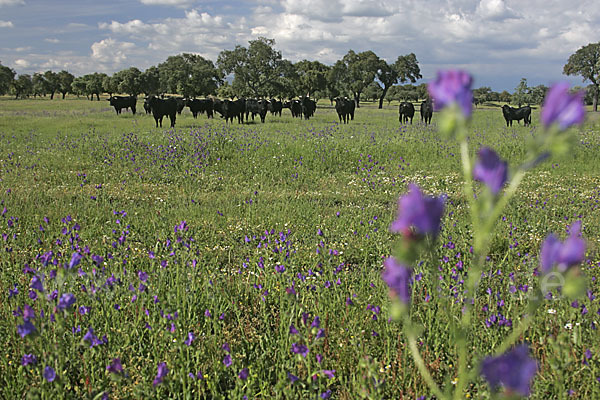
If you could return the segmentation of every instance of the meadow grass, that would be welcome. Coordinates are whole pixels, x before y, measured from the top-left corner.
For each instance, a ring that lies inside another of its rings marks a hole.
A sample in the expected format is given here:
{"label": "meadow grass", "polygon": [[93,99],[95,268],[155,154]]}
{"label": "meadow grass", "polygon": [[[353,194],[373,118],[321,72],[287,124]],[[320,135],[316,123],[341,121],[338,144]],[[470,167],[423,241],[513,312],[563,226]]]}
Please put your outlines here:
{"label": "meadow grass", "polygon": [[[382,398],[417,398],[430,395],[408,352],[400,322],[391,321],[387,286],[380,280],[383,259],[390,254],[394,237],[387,230],[396,213],[397,199],[413,181],[430,194],[447,194],[447,209],[434,259],[417,265],[411,314],[423,327],[418,342],[427,366],[442,387],[448,387],[456,376],[456,352],[449,326],[460,315],[463,301],[462,280],[470,263],[471,232],[462,185],[458,144],[438,136],[435,113],[431,127],[421,124],[417,115],[412,125],[400,126],[395,103],[379,110],[370,102],[362,105],[349,125],[340,124],[328,101],[321,101],[314,118],[303,120],[268,115],[266,123],[226,124],[220,119],[193,118],[187,109],[177,119],[176,129],[155,128],[152,116],[125,112],[117,117],[106,101],[36,99],[16,101],[0,98],[0,255],[0,397],[46,398],[240,398]],[[550,231],[564,238],[567,225],[581,219],[588,249],[585,271],[591,283],[587,297],[574,304],[559,297],[548,299],[521,340],[529,344],[540,367],[533,386],[532,398],[594,398],[600,396],[600,340],[596,329],[599,315],[597,275],[600,210],[599,121],[591,115],[568,154],[548,160],[531,170],[495,228],[486,272],[481,281],[475,305],[477,316],[471,338],[474,361],[492,352],[524,315],[528,296],[532,296],[540,244]],[[473,155],[483,144],[492,147],[513,167],[524,161],[529,140],[539,133],[538,109],[533,114],[533,126],[506,128],[500,108],[489,107],[475,110],[468,144]],[[36,332],[22,337],[17,333],[26,303],[34,309]],[[481,378],[467,387],[466,397],[490,398],[490,390]],[[55,308],[64,293],[73,293],[77,302],[65,311]],[[152,386],[160,362],[165,362],[169,371],[160,384]],[[115,357],[122,361],[124,373],[110,373],[106,368]],[[44,293],[29,288],[33,275],[43,277]],[[57,379],[50,383],[42,376],[46,365],[56,370]],[[79,265],[66,270],[75,251],[84,255]],[[24,353],[37,356],[36,364],[21,365]],[[96,343],[83,338],[92,327]],[[246,380],[237,375],[248,367]]]}

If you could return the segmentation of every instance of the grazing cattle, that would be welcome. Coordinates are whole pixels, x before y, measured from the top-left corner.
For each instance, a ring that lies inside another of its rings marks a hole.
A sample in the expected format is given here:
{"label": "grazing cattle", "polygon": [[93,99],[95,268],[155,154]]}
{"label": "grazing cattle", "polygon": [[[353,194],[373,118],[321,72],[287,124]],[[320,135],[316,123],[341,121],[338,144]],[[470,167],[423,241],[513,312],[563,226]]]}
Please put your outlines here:
{"label": "grazing cattle", "polygon": [[177,108],[177,114],[181,115],[181,114],[183,110],[186,105],[186,102],[184,98],[180,97],[169,96],[166,98],[171,98],[175,100],[176,100]]}
{"label": "grazing cattle", "polygon": [[214,107],[212,99],[186,99],[186,105],[190,110],[194,118],[197,118],[198,113],[202,113],[206,112],[208,118],[213,118],[213,111]]}
{"label": "grazing cattle", "polygon": [[514,108],[507,105],[503,105],[502,108],[503,115],[506,121],[507,127],[512,125],[512,121],[515,120],[518,122],[522,119],[524,120],[524,125],[527,126],[531,124],[531,106],[526,106],[518,108]]}
{"label": "grazing cattle", "polygon": [[433,113],[433,105],[431,99],[422,102],[420,107],[421,121],[425,123],[426,125],[431,123],[431,121]]}
{"label": "grazing cattle", "polygon": [[301,118],[302,116],[302,105],[300,101],[301,100],[290,100],[292,101],[288,101],[283,104],[283,108],[289,108],[291,111],[292,117],[297,117]]}
{"label": "grazing cattle", "polygon": [[177,110],[178,107],[177,100],[173,98],[161,99],[154,96],[150,96],[147,100],[156,123],[156,127],[158,127],[160,122],[160,127],[162,127],[162,122],[163,116],[168,116],[171,122],[172,129],[175,125]]}
{"label": "grazing cattle", "polygon": [[131,108],[133,114],[136,115],[136,110],[137,96],[112,96],[107,100],[111,103],[109,104],[114,107],[117,115],[121,113],[122,108]]}
{"label": "grazing cattle", "polygon": [[335,104],[335,108],[339,118],[340,123],[342,122],[347,123],[351,119],[353,120],[354,115],[355,105],[354,101],[347,98],[334,98]]}
{"label": "grazing cattle", "polygon": [[406,124],[410,118],[410,122],[412,125],[413,116],[414,118],[415,109],[413,104],[409,102],[402,102],[399,106],[399,120],[402,124]]}
{"label": "grazing cattle", "polygon": [[303,97],[301,101],[302,107],[302,112],[304,116],[304,117],[307,121],[311,116],[313,116],[316,109],[316,102],[314,101],[308,97]]}
{"label": "grazing cattle", "polygon": [[146,97],[144,100],[144,102],[143,106],[146,113],[146,114],[150,114],[151,113],[151,109],[149,104],[149,100],[151,96],[150,97]]}
{"label": "grazing cattle", "polygon": [[225,117],[226,122],[233,121],[234,117],[238,119],[238,123],[243,123],[243,115],[245,111],[245,99],[239,99],[235,101],[227,100],[222,100],[214,99],[214,110],[220,113],[223,119]]}
{"label": "grazing cattle", "polygon": [[268,103],[268,109],[271,113],[273,115],[278,113],[280,117],[281,116],[283,105],[281,101],[275,99],[271,99]]}
{"label": "grazing cattle", "polygon": [[268,101],[265,100],[247,99],[245,104],[246,108],[245,107],[246,115],[246,121],[248,121],[248,115],[250,114],[252,115],[252,119],[254,122],[254,118],[257,114],[261,117],[261,122],[264,123],[265,119],[268,109]]}

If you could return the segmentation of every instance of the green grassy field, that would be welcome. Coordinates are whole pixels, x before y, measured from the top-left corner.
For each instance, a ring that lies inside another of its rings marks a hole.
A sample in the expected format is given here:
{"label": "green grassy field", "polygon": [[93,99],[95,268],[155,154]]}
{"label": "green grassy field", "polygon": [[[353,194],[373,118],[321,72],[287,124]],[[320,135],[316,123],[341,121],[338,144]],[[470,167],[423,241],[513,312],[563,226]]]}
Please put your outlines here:
{"label": "green grassy field", "polygon": [[[107,101],[68,100],[15,100],[0,97],[0,293],[0,398],[9,398],[189,398],[339,398],[431,398],[403,339],[401,323],[390,320],[388,289],[381,279],[382,260],[390,254],[394,237],[387,229],[395,216],[398,198],[413,181],[430,194],[447,194],[447,208],[434,259],[417,265],[411,314],[423,325],[419,344],[424,360],[440,387],[451,387],[456,376],[457,353],[448,326],[462,311],[461,281],[470,263],[471,232],[462,187],[459,145],[438,136],[435,113],[432,126],[399,124],[396,104],[377,110],[373,102],[363,104],[350,124],[340,125],[334,109],[323,100],[311,121],[292,119],[287,109],[282,117],[267,115],[267,123],[226,124],[218,117],[193,119],[187,108],[178,118],[175,130],[155,128],[152,116],[127,112],[117,116]],[[550,231],[564,239],[566,226],[581,219],[588,250],[584,270],[591,280],[589,295],[575,303],[559,298],[547,300],[520,341],[528,343],[539,364],[531,398],[600,398],[600,341],[597,329],[600,312],[598,282],[600,226],[600,122],[591,112],[587,123],[577,130],[572,150],[531,170],[497,224],[475,305],[477,316],[471,339],[474,361],[490,353],[522,318],[535,278],[540,244]],[[468,144],[473,155],[483,144],[492,147],[513,167],[524,161],[528,141],[540,133],[538,110],[534,110],[532,127],[506,127],[499,107],[483,107],[474,112]],[[26,303],[33,309],[36,332],[22,337],[18,329]],[[491,398],[487,384],[479,377],[463,393],[468,398]],[[56,307],[65,292],[74,294],[76,303],[63,311]],[[114,357],[122,360],[123,374],[106,371]],[[152,385],[162,361],[169,371],[160,384]],[[33,275],[43,277],[44,293],[30,288]],[[42,374],[46,365],[56,370],[56,379],[49,383]],[[74,268],[66,269],[76,251],[84,256]],[[24,354],[33,354],[38,362],[22,366]],[[246,380],[237,375],[248,367]],[[91,327],[98,340],[89,340]],[[293,353],[303,344],[307,352]]]}

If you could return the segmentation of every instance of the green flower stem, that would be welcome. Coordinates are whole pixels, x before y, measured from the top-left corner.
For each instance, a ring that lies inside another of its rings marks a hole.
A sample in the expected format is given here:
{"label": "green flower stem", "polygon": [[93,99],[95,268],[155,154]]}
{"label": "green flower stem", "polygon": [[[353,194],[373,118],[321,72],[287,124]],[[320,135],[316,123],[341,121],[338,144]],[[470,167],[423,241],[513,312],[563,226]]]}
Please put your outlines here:
{"label": "green flower stem", "polygon": [[413,328],[412,322],[409,316],[406,313],[404,321],[404,329],[409,345],[410,350],[416,365],[426,383],[435,396],[439,399],[446,399],[446,397],[438,386],[433,379],[424,362],[421,356],[417,347],[416,339]]}

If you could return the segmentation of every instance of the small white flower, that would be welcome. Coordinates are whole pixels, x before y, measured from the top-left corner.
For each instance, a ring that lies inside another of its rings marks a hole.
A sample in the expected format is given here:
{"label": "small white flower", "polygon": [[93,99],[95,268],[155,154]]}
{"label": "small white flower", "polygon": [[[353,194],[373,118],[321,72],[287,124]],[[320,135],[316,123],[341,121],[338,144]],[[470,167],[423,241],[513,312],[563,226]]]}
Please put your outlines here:
{"label": "small white flower", "polygon": [[565,325],[565,329],[571,330],[573,326],[572,323],[568,323]]}
{"label": "small white flower", "polygon": [[556,314],[556,310],[554,309],[548,309],[547,312],[549,314]]}

